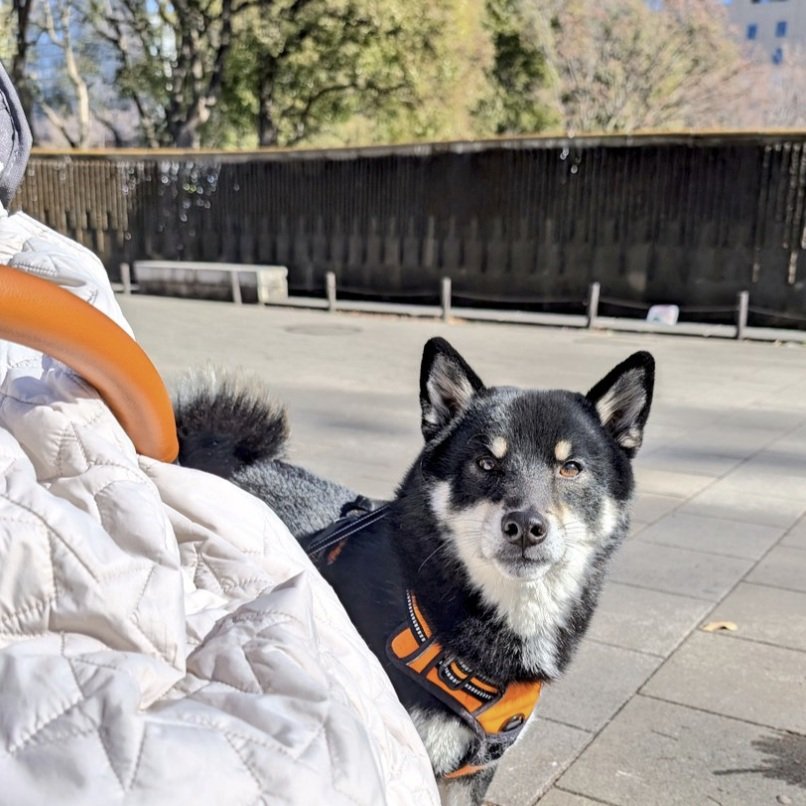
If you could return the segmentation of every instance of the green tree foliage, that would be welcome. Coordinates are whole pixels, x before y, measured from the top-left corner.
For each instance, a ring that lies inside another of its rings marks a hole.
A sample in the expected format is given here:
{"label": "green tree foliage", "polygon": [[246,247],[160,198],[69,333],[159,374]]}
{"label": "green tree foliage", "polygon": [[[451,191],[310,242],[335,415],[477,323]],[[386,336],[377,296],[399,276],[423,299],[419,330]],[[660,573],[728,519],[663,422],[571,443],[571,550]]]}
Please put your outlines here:
{"label": "green tree foliage", "polygon": [[441,11],[428,0],[283,0],[273,4],[269,16],[259,7],[241,18],[238,36],[242,46],[234,53],[226,72],[222,119],[236,122],[239,137],[248,139],[256,133],[260,146],[293,145],[336,134],[344,123],[357,116],[378,121],[391,137],[396,128],[411,129],[415,137],[425,135],[429,131],[428,108],[424,101],[424,75],[430,65],[439,64],[438,46]]}
{"label": "green tree foliage", "polygon": [[534,133],[559,123],[559,113],[546,90],[554,84],[554,76],[547,51],[548,37],[544,18],[534,4],[530,6],[520,0],[486,0],[486,21],[493,47],[493,59],[486,71],[489,87],[474,109],[480,133],[500,134]]}
{"label": "green tree foliage", "polygon": [[474,109],[487,87],[486,71],[492,60],[493,50],[486,24],[484,0],[443,0],[438,4],[413,5],[408,8],[417,18],[429,20],[429,39],[428,52],[411,61],[408,74],[411,79],[410,101],[401,105],[390,103],[361,110],[342,123],[316,138],[315,142],[325,144],[351,144],[381,142],[409,142],[426,139],[450,140],[465,139],[481,133]]}
{"label": "green tree foliage", "polygon": [[[358,144],[529,134],[554,129],[582,132],[730,125],[749,74],[738,46],[732,41],[722,8],[713,0],[596,0],[297,0],[0,0],[0,51],[38,128],[44,118],[73,145],[84,146],[105,127],[119,144],[233,147]],[[43,65],[42,41],[49,40],[50,65]],[[53,53],[61,53],[62,67],[54,67]]]}
{"label": "green tree foliage", "polygon": [[440,7],[424,0],[206,0],[157,0],[155,5],[129,0],[88,0],[95,30],[114,50],[118,67],[116,83],[122,96],[137,110],[143,140],[150,145],[292,145],[309,142],[358,115],[381,122],[380,130],[409,129],[418,138],[434,132],[423,97],[424,73],[441,63],[436,46],[442,26]]}
{"label": "green tree foliage", "polygon": [[111,50],[116,66],[116,83],[122,99],[136,108],[142,139],[149,145],[175,145],[185,147],[196,147],[202,144],[204,132],[221,97],[224,73],[233,45],[233,31],[237,18],[253,6],[260,4],[258,0],[157,0],[153,3],[144,3],[137,0],[86,0],[89,7],[87,18],[99,36]]}

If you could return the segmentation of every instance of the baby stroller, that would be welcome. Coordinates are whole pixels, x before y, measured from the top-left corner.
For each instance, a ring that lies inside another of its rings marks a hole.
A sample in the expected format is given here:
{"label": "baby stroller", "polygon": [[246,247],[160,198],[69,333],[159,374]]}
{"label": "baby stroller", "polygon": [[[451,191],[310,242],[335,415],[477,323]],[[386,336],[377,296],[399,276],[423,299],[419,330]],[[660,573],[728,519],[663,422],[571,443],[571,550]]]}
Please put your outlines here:
{"label": "baby stroller", "polygon": [[0,801],[17,804],[62,803],[236,804],[281,802],[299,804],[435,804],[439,801],[426,752],[378,663],[353,628],[336,597],[316,572],[281,521],[261,502],[217,477],[175,465],[176,439],[170,400],[156,369],[135,342],[99,260],[91,252],[9,206],[22,179],[31,146],[30,133],[7,74],[0,68],[0,572]]}

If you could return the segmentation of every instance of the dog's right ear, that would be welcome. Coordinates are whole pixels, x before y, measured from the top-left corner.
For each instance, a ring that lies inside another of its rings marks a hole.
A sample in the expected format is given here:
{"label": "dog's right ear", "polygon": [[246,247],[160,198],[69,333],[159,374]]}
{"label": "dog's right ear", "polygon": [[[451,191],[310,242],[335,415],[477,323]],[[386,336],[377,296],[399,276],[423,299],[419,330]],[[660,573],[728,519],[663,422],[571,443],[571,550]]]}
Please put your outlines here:
{"label": "dog's right ear", "polygon": [[642,443],[644,427],[648,418],[653,396],[655,361],[650,353],[643,351],[633,354],[615,368],[588,392],[587,397],[594,406],[603,426],[628,456],[633,457]]}
{"label": "dog's right ear", "polygon": [[485,388],[483,383],[461,356],[447,341],[441,338],[433,338],[426,343],[423,354],[420,378],[420,398],[422,414],[421,429],[426,441],[430,441],[462,411],[466,408],[474,395]]}

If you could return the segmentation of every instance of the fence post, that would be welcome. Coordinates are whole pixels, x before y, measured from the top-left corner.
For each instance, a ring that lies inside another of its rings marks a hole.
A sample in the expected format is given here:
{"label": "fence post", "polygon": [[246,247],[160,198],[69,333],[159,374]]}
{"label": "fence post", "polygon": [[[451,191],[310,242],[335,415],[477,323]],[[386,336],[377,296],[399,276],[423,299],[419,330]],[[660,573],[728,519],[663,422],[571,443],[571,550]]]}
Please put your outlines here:
{"label": "fence post", "polygon": [[446,322],[449,321],[451,313],[451,306],[452,284],[451,278],[447,277],[443,277],[441,283],[441,298],[442,320]]}
{"label": "fence post", "polygon": [[121,278],[123,285],[123,290],[124,294],[131,295],[131,271],[129,263],[123,261],[120,265]]}
{"label": "fence post", "polygon": [[735,338],[741,341],[744,337],[747,324],[749,306],[749,291],[741,291],[738,295],[738,303]]}
{"label": "fence post", "polygon": [[230,275],[231,279],[232,295],[234,304],[242,304],[242,298],[239,279],[239,271],[231,271]]}
{"label": "fence post", "polygon": [[594,282],[590,285],[587,312],[587,328],[593,328],[598,314],[598,310],[600,294],[600,282]]}
{"label": "fence post", "polygon": [[337,301],[336,296],[336,276],[334,272],[331,271],[326,273],[325,277],[326,283],[326,293],[329,311],[334,312],[336,308]]}

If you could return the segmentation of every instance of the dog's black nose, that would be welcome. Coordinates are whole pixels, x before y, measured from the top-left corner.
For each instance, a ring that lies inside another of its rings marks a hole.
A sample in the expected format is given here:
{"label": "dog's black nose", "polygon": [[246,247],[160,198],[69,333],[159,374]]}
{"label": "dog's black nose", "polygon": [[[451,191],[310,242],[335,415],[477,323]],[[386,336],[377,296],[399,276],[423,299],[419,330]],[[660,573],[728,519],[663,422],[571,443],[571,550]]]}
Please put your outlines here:
{"label": "dog's black nose", "polygon": [[506,540],[514,544],[520,543],[524,549],[538,544],[544,541],[548,532],[548,523],[540,513],[533,509],[507,513],[502,520],[502,531]]}

